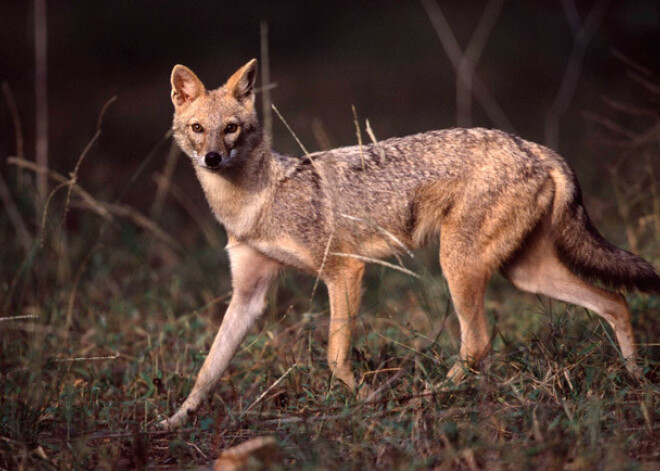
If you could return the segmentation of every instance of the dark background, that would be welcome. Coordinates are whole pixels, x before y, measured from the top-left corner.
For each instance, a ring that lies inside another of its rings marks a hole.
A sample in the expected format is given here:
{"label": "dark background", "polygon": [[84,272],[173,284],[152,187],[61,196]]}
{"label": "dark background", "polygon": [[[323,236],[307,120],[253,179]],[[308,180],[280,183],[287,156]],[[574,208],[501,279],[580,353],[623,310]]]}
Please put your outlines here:
{"label": "dark background", "polygon": [[[314,123],[325,131],[332,146],[356,144],[351,105],[355,105],[362,123],[368,118],[378,139],[455,125],[455,74],[421,3],[414,1],[291,2],[69,1],[48,3],[49,166],[67,175],[94,132],[99,111],[110,97],[118,97],[105,116],[103,134],[81,167],[79,183],[98,197],[112,199],[163,137],[171,122],[169,74],[173,65],[180,62],[192,68],[210,89],[222,84],[229,74],[260,52],[260,20],[268,21],[272,81],[278,85],[272,92],[273,101],[311,151],[319,148],[313,133]],[[608,134],[584,113],[601,115],[626,127],[635,127],[632,116],[614,113],[602,100],[603,96],[640,106],[649,104],[644,88],[630,78],[630,68],[614,54],[614,50],[656,73],[660,68],[660,3],[655,0],[610,1],[604,18],[589,43],[575,94],[560,124],[559,150],[575,166],[584,185],[596,196],[602,191],[598,186],[613,158],[597,142]],[[544,120],[560,86],[574,40],[560,1],[507,1],[476,68],[477,75],[503,109],[520,136],[542,143]],[[32,2],[5,2],[0,17],[0,79],[8,84],[18,105],[24,132],[26,157],[34,159],[34,34]],[[486,1],[439,2],[462,48],[467,44]],[[133,204],[153,197],[151,174],[161,168],[168,148],[165,143],[122,197]],[[0,103],[0,156],[15,154],[14,129],[7,105]],[[274,118],[274,144],[280,151],[299,153],[298,147],[278,119]],[[202,201],[189,164],[180,158],[176,172],[176,180]],[[473,108],[473,125],[495,127],[476,102]],[[583,20],[596,2],[577,1],[577,11]],[[0,168],[10,182],[13,174],[3,161]]]}

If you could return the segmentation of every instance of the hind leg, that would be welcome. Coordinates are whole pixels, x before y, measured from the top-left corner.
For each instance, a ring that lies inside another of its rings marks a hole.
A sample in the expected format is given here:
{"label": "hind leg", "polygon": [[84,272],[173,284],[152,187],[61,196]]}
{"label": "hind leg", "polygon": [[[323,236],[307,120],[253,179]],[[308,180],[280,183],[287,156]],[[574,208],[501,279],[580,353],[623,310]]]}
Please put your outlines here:
{"label": "hind leg", "polygon": [[549,235],[542,224],[534,233],[521,253],[520,253],[502,269],[502,273],[517,287],[522,290],[551,297],[564,302],[582,306],[596,313],[608,322],[614,331],[627,368],[632,374],[639,375],[642,371],[636,362],[634,337],[630,319],[630,314],[625,298],[621,295],[590,284],[574,274],[559,260]]}
{"label": "hind leg", "polygon": [[468,250],[462,250],[462,243],[452,243],[450,235],[445,233],[441,241],[440,257],[443,274],[447,280],[452,301],[459,321],[461,341],[459,358],[447,374],[447,378],[456,384],[460,382],[469,368],[479,362],[488,352],[490,348],[490,338],[484,310],[484,295],[486,286],[491,274],[486,265],[473,254],[468,254]]}

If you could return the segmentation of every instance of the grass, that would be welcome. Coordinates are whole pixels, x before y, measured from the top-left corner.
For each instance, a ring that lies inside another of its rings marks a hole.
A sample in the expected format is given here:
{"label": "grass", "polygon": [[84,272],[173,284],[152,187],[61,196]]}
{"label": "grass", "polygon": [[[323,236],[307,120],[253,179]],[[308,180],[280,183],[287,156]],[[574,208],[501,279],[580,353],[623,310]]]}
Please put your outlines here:
{"label": "grass", "polygon": [[[178,469],[211,462],[222,450],[257,436],[275,436],[283,458],[273,469],[656,469],[660,464],[660,348],[660,299],[632,294],[628,297],[646,378],[638,382],[627,375],[608,326],[585,310],[517,292],[502,277],[492,280],[485,306],[492,320],[494,350],[481,369],[456,388],[439,388],[457,352],[458,328],[437,263],[437,248],[428,248],[405,263],[420,276],[419,280],[381,266],[370,266],[353,351],[354,369],[382,394],[370,403],[361,402],[331,377],[325,358],[329,306],[323,288],[310,300],[315,280],[294,274],[281,277],[261,321],[248,337],[214,393],[187,427],[171,435],[155,429],[155,422],[174,411],[188,393],[231,295],[226,254],[209,246],[208,239],[225,237],[220,229],[171,198],[168,209],[152,219],[142,215],[148,211],[116,204],[84,204],[84,193],[60,191],[53,196],[42,228],[24,253],[11,222],[2,218],[2,318],[0,322],[0,469]],[[619,202],[634,201],[636,205],[617,208],[632,222],[636,213],[659,222],[657,191],[639,199],[622,181]],[[627,224],[626,233],[638,252],[657,258],[660,234],[648,223]],[[10,188],[18,213],[40,222],[33,208],[31,186]]]}

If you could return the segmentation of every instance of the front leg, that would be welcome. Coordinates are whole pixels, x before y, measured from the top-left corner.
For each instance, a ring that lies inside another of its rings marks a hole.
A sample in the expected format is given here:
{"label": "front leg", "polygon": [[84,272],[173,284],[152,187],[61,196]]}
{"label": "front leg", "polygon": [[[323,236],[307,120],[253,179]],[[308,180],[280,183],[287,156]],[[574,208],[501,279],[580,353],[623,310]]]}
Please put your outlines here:
{"label": "front leg", "polygon": [[215,339],[198,375],[194,386],[188,397],[173,416],[160,422],[160,426],[170,430],[180,427],[197,409],[219,380],[250,328],[263,311],[267,292],[279,269],[279,264],[244,244],[230,241],[228,248],[232,275],[233,295]]}
{"label": "front leg", "polygon": [[327,357],[330,368],[335,377],[346,383],[349,388],[355,391],[356,381],[350,365],[350,336],[354,327],[360,304],[361,288],[361,283],[364,271],[364,263],[352,260],[339,267],[335,268],[324,279],[327,286],[330,300],[331,315],[329,328]]}

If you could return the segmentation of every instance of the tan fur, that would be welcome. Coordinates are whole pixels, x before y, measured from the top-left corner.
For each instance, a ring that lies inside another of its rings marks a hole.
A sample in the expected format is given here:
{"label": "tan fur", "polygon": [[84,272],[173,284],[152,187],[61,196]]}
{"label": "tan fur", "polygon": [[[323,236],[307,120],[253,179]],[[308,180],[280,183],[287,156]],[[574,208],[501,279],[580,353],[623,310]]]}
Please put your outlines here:
{"label": "tan fur", "polygon": [[178,64],[172,71],[173,135],[184,152],[189,155],[212,211],[228,232],[234,293],[222,324],[190,394],[179,410],[162,424],[169,429],[182,425],[216,384],[255,319],[261,314],[267,289],[280,268],[292,267],[322,278],[329,290],[331,317],[328,338],[328,361],[333,374],[353,389],[358,386],[350,366],[350,335],[359,311],[361,284],[365,258],[389,257],[440,240],[440,261],[460,324],[461,346],[458,360],[447,376],[458,383],[466,370],[488,354],[490,337],[483,305],[484,292],[491,275],[499,269],[519,288],[590,308],[611,323],[629,371],[638,372],[629,312],[624,297],[584,281],[591,278],[622,287],[660,293],[660,278],[647,262],[606,242],[591,225],[583,206],[574,173],[562,158],[551,150],[499,131],[480,129],[451,129],[386,140],[374,145],[340,148],[300,158],[277,154],[264,143],[254,107],[255,60],[242,67],[220,88],[208,92],[192,71]]}

